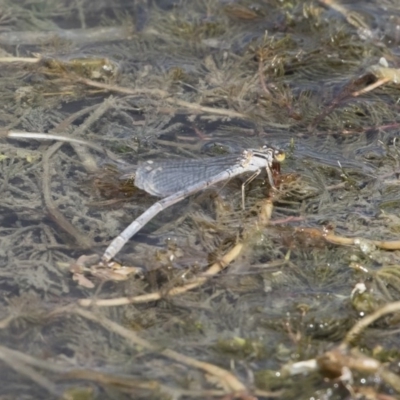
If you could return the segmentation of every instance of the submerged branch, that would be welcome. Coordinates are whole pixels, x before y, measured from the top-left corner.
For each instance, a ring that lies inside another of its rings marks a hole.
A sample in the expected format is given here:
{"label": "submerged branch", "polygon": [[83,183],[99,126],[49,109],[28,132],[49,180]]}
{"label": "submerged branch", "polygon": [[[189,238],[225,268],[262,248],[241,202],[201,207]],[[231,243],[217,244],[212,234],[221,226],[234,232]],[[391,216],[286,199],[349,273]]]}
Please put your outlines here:
{"label": "submerged branch", "polygon": [[81,248],[86,249],[93,247],[93,241],[86,235],[77,230],[64,216],[58,209],[52,200],[51,189],[51,183],[50,160],[53,154],[57,152],[62,145],[62,143],[56,143],[47,150],[43,157],[43,175],[42,186],[44,201],[48,212],[53,221],[63,230],[73,237],[75,241]]}
{"label": "submerged branch", "polygon": [[400,312],[400,301],[397,302],[389,303],[373,312],[372,314],[368,315],[357,322],[347,334],[343,342],[342,346],[346,346],[352,343],[366,328],[377,320],[384,316],[388,314]]}
{"label": "submerged branch", "polygon": [[75,308],[70,310],[71,313],[78,315],[93,322],[98,323],[106,329],[124,338],[134,345],[141,347],[154,352],[159,352],[159,354],[163,356],[183,364],[187,366],[199,369],[211,375],[220,381],[222,387],[228,387],[230,392],[247,392],[246,388],[233,374],[226,370],[215,365],[200,361],[177,352],[173,350],[167,349],[160,351],[159,347],[152,344],[148,341],[140,337],[130,330],[105,317],[97,315],[87,310],[80,308]]}
{"label": "submerged branch", "polygon": [[315,228],[296,228],[296,232],[307,234],[315,238],[320,238],[326,240],[327,242],[339,245],[343,245],[374,246],[381,249],[388,250],[400,250],[400,240],[387,241],[366,239],[358,237],[350,238],[342,236],[337,235],[332,232],[329,232]]}
{"label": "submerged branch", "polygon": [[5,46],[26,45],[41,45],[56,40],[62,40],[73,41],[82,44],[87,44],[97,42],[105,42],[129,39],[132,35],[132,27],[128,26],[121,26],[119,27],[101,27],[85,29],[78,29],[47,31],[24,31],[2,32],[0,34],[0,44]]}
{"label": "submerged branch", "polygon": [[163,99],[170,104],[188,109],[194,112],[212,114],[224,116],[231,118],[247,119],[246,115],[232,110],[213,107],[202,106],[202,105],[196,103],[192,103],[182,100],[170,97],[171,95],[166,91],[159,89],[137,88],[133,89],[105,83],[83,78],[79,78],[77,81],[86,85],[89,86],[102,89],[109,91],[130,95],[139,95],[143,94],[152,95]]}

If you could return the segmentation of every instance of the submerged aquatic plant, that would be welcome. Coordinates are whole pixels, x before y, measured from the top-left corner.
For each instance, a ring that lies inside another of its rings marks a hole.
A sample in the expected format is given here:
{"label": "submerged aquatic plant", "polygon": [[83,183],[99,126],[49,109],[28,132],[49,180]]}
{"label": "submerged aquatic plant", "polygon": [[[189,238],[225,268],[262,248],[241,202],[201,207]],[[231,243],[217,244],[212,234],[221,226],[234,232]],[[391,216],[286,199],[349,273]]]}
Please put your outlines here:
{"label": "submerged aquatic plant", "polygon": [[[0,254],[0,281],[4,302],[0,304],[3,372],[2,393],[32,398],[94,396],[105,398],[265,398],[280,397],[285,399],[362,396],[389,398],[399,393],[397,370],[399,282],[397,196],[399,166],[396,133],[399,126],[397,72],[399,8],[397,2],[356,2],[232,1],[89,2],[5,2],[0,15],[1,72],[0,80],[2,136],[0,147]],[[232,179],[216,190],[200,193],[160,216],[127,245],[111,268],[100,264],[90,253],[101,253],[120,230],[155,201],[132,185],[132,179],[121,179],[125,168],[144,160],[193,158],[233,153],[264,144],[285,149],[288,158],[274,177],[276,192],[260,177],[246,186],[246,208],[242,209],[241,179]],[[66,142],[15,141],[10,131],[63,136]]]}

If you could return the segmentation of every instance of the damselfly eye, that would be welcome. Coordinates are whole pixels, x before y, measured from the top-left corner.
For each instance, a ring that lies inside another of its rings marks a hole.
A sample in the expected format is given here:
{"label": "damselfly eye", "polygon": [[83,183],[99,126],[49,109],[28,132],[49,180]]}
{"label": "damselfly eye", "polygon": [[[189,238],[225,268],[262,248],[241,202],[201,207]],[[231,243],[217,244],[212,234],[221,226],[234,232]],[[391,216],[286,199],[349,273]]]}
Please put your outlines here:
{"label": "damselfly eye", "polygon": [[284,151],[280,150],[275,150],[274,153],[274,157],[275,161],[279,162],[283,162],[285,159],[286,155]]}

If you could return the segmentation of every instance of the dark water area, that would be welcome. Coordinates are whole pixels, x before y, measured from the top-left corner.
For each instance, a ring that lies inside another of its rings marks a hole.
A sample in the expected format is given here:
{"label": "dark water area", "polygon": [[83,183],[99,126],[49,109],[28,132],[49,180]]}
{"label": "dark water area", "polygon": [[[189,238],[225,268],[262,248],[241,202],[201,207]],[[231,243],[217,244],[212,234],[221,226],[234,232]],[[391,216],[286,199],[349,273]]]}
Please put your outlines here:
{"label": "dark water area", "polygon": [[[0,399],[9,399],[319,399],[397,399],[400,395],[399,311],[400,307],[400,248],[399,183],[400,7],[397,1],[330,1],[243,0],[159,1],[1,1],[0,5]],[[154,217],[107,263],[99,261],[111,240],[159,199],[133,185],[139,163],[202,159],[206,162],[266,145],[285,151],[285,158],[270,163],[275,190],[264,171],[252,180],[246,173],[192,194]]]}

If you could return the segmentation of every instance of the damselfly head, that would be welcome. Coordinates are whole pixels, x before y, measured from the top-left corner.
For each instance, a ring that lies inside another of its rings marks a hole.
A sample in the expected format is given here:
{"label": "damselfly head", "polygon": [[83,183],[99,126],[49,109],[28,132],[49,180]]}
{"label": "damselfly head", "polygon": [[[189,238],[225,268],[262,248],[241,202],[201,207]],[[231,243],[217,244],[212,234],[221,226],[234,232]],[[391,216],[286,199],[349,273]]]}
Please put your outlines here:
{"label": "damselfly head", "polygon": [[274,149],[274,160],[279,163],[284,161],[286,156],[285,152],[281,150],[277,149]]}
{"label": "damselfly head", "polygon": [[284,151],[273,147],[272,146],[264,145],[262,148],[263,151],[267,153],[272,154],[273,160],[274,161],[279,163],[284,161],[286,156]]}

